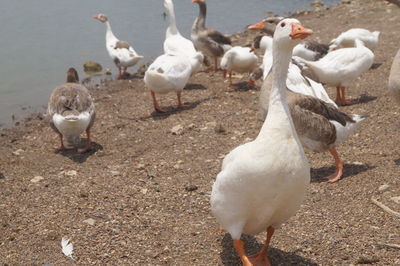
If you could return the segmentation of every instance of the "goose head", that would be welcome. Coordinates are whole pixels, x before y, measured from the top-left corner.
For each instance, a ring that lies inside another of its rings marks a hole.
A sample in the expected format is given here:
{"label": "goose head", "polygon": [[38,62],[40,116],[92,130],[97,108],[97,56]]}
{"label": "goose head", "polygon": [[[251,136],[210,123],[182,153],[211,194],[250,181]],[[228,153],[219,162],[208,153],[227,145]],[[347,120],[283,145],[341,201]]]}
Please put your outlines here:
{"label": "goose head", "polygon": [[251,30],[261,30],[271,35],[273,35],[276,25],[284,18],[282,17],[268,17],[264,19],[255,24],[248,26],[248,29]]}
{"label": "goose head", "polygon": [[304,28],[301,24],[297,19],[288,18],[281,21],[277,24],[274,34],[273,42],[274,42],[273,46],[277,45],[283,48],[293,49],[294,46],[298,44],[300,40],[304,39],[312,34],[313,32],[312,30]]}
{"label": "goose head", "polygon": [[76,69],[71,67],[71,68],[68,69],[67,74],[67,83],[79,83],[79,77],[77,72]]}
{"label": "goose head", "polygon": [[107,22],[108,20],[107,16],[103,14],[99,13],[101,14],[99,14],[92,16],[93,18],[98,20],[102,22],[103,23]]}

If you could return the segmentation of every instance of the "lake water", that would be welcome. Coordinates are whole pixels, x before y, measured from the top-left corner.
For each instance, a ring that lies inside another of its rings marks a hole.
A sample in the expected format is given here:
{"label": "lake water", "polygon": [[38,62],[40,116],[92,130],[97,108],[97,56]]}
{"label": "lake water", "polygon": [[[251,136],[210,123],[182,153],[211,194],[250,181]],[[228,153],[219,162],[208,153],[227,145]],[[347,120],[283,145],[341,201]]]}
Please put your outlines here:
{"label": "lake water", "polygon": [[[168,22],[164,17],[163,0],[86,0],[82,1],[74,0],[65,1],[43,0],[0,0],[0,7],[2,11],[0,18],[0,87],[0,126],[11,126],[11,115],[17,113],[17,118],[34,111],[43,111],[52,90],[55,86],[64,82],[66,70],[70,67],[76,67],[82,79],[84,76],[82,64],[88,60],[96,61],[109,68],[116,74],[116,68],[109,58],[105,48],[105,25],[90,16],[101,12],[108,16],[114,33],[118,38],[129,42],[137,52],[145,57],[138,65],[151,61],[162,53],[162,47]],[[207,0],[207,18],[206,25],[227,34],[239,32],[247,25],[256,22],[265,17],[267,10],[280,15],[302,9],[310,9],[311,0]],[[190,30],[193,22],[198,13],[198,6],[189,0],[174,0],[178,28],[185,37],[190,38]],[[327,5],[335,4],[339,0],[326,0]],[[127,71],[135,70],[131,68]]]}

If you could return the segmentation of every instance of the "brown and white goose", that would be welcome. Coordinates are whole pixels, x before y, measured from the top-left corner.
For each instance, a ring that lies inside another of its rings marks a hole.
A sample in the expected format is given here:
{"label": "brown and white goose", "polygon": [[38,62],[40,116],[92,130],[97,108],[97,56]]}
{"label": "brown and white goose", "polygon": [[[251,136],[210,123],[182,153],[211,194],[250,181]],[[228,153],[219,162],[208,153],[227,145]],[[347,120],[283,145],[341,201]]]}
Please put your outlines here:
{"label": "brown and white goose", "polygon": [[191,34],[191,38],[196,49],[206,55],[214,59],[214,65],[213,70],[216,71],[218,70],[218,58],[223,56],[225,52],[231,48],[231,40],[225,36],[221,33],[213,29],[209,29],[205,27],[206,11],[206,4],[205,0],[192,0],[193,3],[197,3],[199,6],[199,14],[193,24]]}
{"label": "brown and white goose", "polygon": [[[48,105],[47,113],[50,120],[49,122],[54,131],[59,135],[61,144],[59,150],[73,149],[72,144],[76,143],[80,135],[84,131],[86,131],[87,137],[86,147],[77,150],[80,154],[90,150],[91,144],[90,131],[95,119],[95,110],[93,100],[87,88],[79,83],[79,79],[77,71],[73,68],[70,68],[67,73],[67,82],[55,88],[50,97]],[[64,137],[67,141],[67,145],[64,145]]]}

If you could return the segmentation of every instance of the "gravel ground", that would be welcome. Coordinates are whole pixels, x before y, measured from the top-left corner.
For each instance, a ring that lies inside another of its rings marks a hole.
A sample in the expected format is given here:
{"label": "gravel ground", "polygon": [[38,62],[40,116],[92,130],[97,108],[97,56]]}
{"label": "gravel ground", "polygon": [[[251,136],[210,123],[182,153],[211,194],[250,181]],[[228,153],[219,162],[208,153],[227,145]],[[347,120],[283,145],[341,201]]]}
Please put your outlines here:
{"label": "gravel ground", "polygon": [[[262,123],[258,110],[258,88],[230,90],[221,74],[198,73],[192,79],[183,94],[183,101],[191,107],[180,111],[175,110],[176,100],[174,95],[160,96],[160,104],[170,111],[165,115],[154,115],[149,95],[141,77],[128,80],[107,82],[92,89],[98,114],[93,130],[94,150],[84,155],[78,155],[73,151],[57,153],[53,149],[58,146],[58,138],[40,115],[31,117],[15,128],[0,130],[0,264],[5,265],[206,265],[240,265],[240,260],[236,255],[229,235],[216,233],[217,224],[210,211],[209,200],[212,183],[219,170],[223,157],[233,148],[256,137]],[[391,198],[400,196],[399,176],[400,154],[397,140],[399,108],[387,93],[387,81],[392,59],[400,45],[400,8],[375,0],[357,0],[325,10],[295,14],[305,26],[315,30],[312,39],[326,42],[349,28],[358,27],[381,31],[381,42],[375,53],[375,67],[363,75],[347,89],[351,97],[359,99],[359,104],[341,108],[347,112],[368,115],[366,121],[350,139],[339,147],[338,151],[346,162],[343,179],[334,184],[324,183],[323,177],[334,171],[333,158],[327,153],[307,153],[312,167],[312,179],[306,200],[296,216],[290,219],[274,236],[269,254],[273,265],[400,265],[400,249],[389,245],[400,244],[400,220],[373,204],[371,198],[375,198],[395,211],[400,212],[400,205]],[[249,254],[258,251],[264,240],[264,234],[255,237],[244,236]],[[62,255],[60,243],[63,236],[70,238],[74,246],[74,261]],[[256,32],[244,32],[234,36],[237,43],[248,44]],[[328,93],[334,98],[335,88],[328,88]]]}

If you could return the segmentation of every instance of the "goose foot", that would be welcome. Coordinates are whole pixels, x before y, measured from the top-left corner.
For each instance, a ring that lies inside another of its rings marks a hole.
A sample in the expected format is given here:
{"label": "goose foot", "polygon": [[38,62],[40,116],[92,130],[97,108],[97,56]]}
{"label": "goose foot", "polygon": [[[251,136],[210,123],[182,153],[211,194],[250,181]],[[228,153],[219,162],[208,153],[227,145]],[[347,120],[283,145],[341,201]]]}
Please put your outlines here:
{"label": "goose foot", "polygon": [[342,99],[339,103],[340,106],[344,106],[356,104],[357,102],[356,100],[348,99]]}
{"label": "goose foot", "polygon": [[255,83],[254,80],[250,79],[249,80],[247,84],[248,87],[255,87]]}
{"label": "goose foot", "polygon": [[85,153],[91,150],[91,145],[89,144],[87,145],[83,148],[80,148],[78,149],[78,153],[81,154]]}
{"label": "goose foot", "polygon": [[231,84],[227,87],[230,89],[236,89],[240,88],[240,86],[232,84]]}
{"label": "goose foot", "polygon": [[59,148],[56,148],[56,152],[58,152],[70,150],[74,149],[74,147],[72,146],[61,145]]}
{"label": "goose foot", "polygon": [[270,262],[265,253],[259,252],[249,257],[250,262],[255,266],[269,266],[271,265]]}
{"label": "goose foot", "polygon": [[335,173],[332,174],[326,177],[325,179],[327,179],[329,183],[333,183],[338,181],[341,177],[343,172],[343,163],[340,159],[338,154],[335,148],[333,148],[329,149],[330,154],[331,153],[335,160],[336,169]]}

